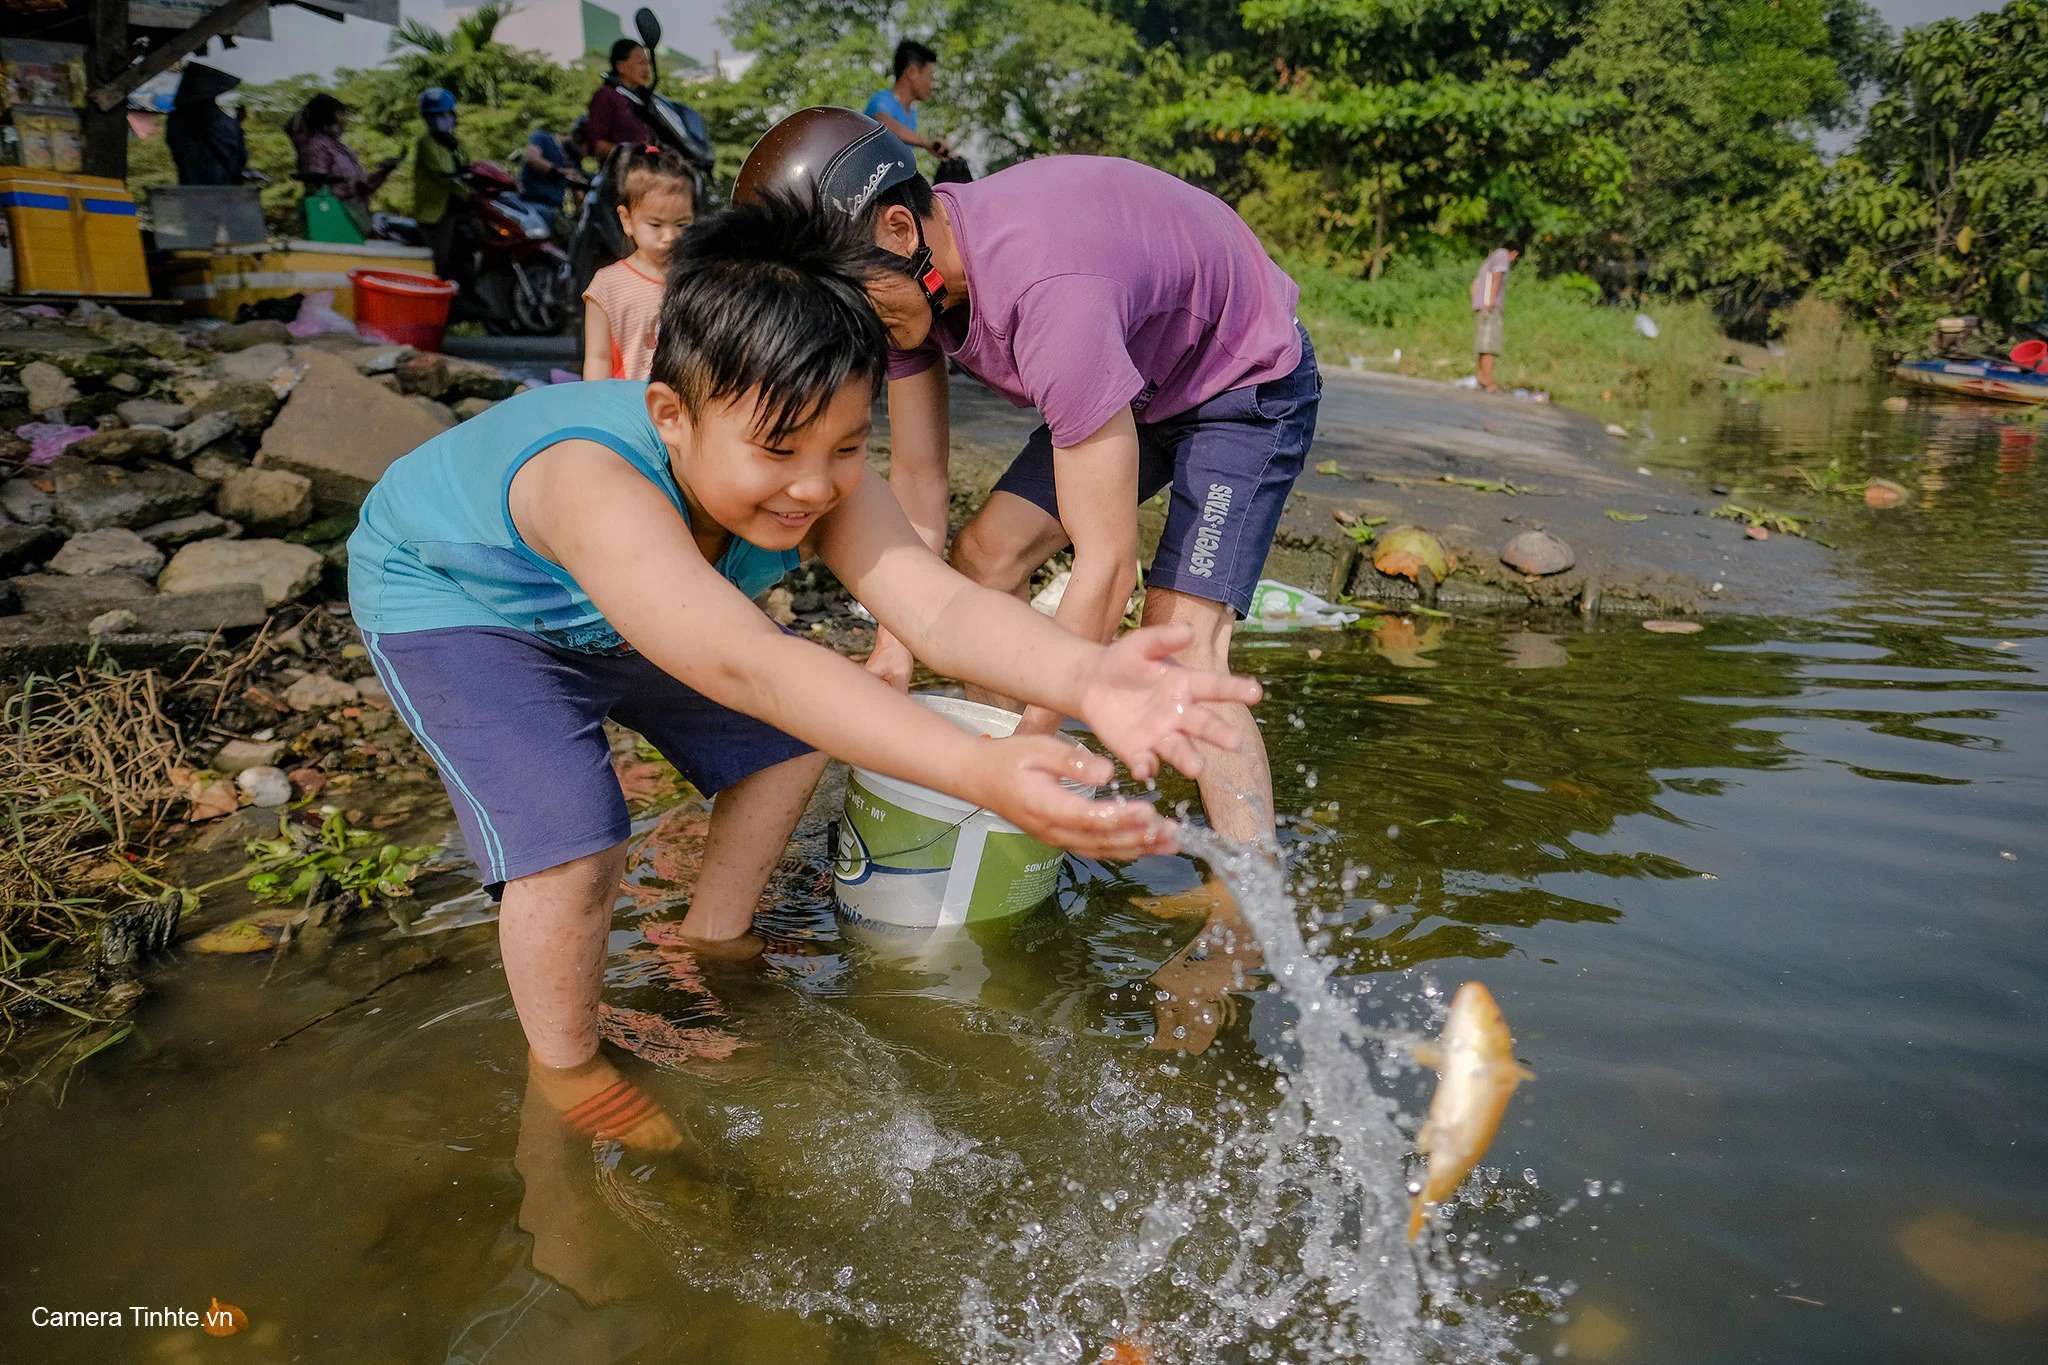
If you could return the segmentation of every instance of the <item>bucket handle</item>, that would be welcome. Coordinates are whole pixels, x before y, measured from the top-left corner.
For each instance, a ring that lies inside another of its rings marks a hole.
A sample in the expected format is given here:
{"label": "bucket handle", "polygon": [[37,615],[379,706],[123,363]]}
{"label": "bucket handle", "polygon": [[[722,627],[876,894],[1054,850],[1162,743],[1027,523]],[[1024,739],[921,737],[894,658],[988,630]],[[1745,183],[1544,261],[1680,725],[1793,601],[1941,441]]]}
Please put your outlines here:
{"label": "bucket handle", "polygon": [[863,860],[872,865],[882,860],[895,858],[925,850],[958,831],[967,821],[984,812],[983,808],[977,807],[959,820],[941,830],[935,835],[919,844],[884,853],[866,853]]}

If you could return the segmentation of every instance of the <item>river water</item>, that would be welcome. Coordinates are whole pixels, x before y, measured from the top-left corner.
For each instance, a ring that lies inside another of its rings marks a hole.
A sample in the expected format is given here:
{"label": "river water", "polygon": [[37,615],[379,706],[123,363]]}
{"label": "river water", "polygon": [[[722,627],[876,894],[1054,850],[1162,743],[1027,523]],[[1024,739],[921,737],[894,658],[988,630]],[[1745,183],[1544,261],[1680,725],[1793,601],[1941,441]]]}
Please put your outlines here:
{"label": "river water", "polygon": [[[2048,1327],[2048,959],[2040,873],[2048,856],[2048,430],[1960,404],[1884,412],[1875,393],[1847,389],[1659,411],[1631,458],[1748,503],[1822,511],[1839,571],[1809,619],[1713,619],[1694,636],[1650,634],[1629,621],[1390,620],[1376,630],[1253,637],[1240,659],[1267,680],[1266,726],[1288,830],[1285,874],[1248,874],[1268,952],[1225,1006],[1162,1007],[1150,976],[1167,959],[1201,972],[1186,949],[1202,921],[1132,901],[1196,886],[1187,858],[1073,867],[1058,904],[913,963],[876,956],[834,927],[822,833],[778,883],[771,956],[750,968],[693,962],[643,930],[676,906],[702,821],[685,809],[648,823],[613,936],[608,1000],[633,1014],[637,1077],[689,1130],[683,1152],[655,1159],[569,1135],[529,1079],[489,926],[402,940],[371,933],[268,963],[193,957],[156,975],[137,1035],[55,1085],[17,1090],[0,1118],[12,1222],[0,1260],[0,1357],[8,1360],[751,1361],[1548,1359],[2039,1360]],[[1465,979],[1492,989],[1532,1070],[1478,1175],[1409,1248],[1405,1155],[1431,1084],[1404,1056]],[[219,1342],[188,1328],[37,1328],[34,1311],[205,1305],[212,1295],[248,1311],[250,1332]],[[1913,495],[1891,512],[1806,489],[1833,464],[1840,478],[1886,475]]]}

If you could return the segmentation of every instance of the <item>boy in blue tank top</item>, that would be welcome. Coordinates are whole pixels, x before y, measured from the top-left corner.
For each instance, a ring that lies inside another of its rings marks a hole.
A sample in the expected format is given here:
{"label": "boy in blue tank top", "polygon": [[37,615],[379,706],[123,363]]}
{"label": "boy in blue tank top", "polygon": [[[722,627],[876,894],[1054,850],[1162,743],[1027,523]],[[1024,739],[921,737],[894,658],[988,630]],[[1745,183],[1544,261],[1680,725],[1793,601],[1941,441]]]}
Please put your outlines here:
{"label": "boy in blue tank top", "polygon": [[624,869],[628,817],[601,725],[608,717],[639,731],[714,802],[701,870],[679,934],[706,953],[750,954],[752,913],[829,756],[971,801],[1074,853],[1116,860],[1170,849],[1170,827],[1145,804],[1084,799],[1059,781],[1106,782],[1112,765],[1050,734],[992,741],[971,736],[829,650],[781,631],[749,600],[813,552],[880,621],[937,671],[1083,719],[1139,779],[1169,762],[1193,775],[1202,767],[1194,742],[1230,743],[1209,702],[1254,702],[1256,683],[1171,662],[1190,640],[1184,625],[1135,632],[1107,648],[1067,632],[1014,597],[972,585],[928,549],[865,458],[873,402],[886,370],[887,339],[862,290],[871,272],[894,268],[840,221],[778,199],[695,226],[675,250],[650,381],[568,384],[517,396],[430,441],[392,466],[370,495],[349,546],[351,603],[380,680],[441,773],[472,855],[502,893],[501,946],[509,988],[530,1046],[535,1080],[579,1129],[654,1150],[680,1141],[673,1123],[598,1052],[598,1008],[607,933]]}

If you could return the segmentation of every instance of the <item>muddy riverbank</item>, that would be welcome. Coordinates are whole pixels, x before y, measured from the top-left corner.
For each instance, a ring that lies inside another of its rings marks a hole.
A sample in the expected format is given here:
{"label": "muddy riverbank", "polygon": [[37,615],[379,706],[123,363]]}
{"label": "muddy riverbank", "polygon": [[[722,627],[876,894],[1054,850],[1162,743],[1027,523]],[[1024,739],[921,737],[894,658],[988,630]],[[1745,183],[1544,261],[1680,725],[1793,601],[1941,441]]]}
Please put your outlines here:
{"label": "muddy riverbank", "polygon": [[[1838,587],[1828,549],[1792,534],[1752,540],[1743,521],[1713,515],[1743,491],[1653,471],[1643,464],[1653,436],[1640,422],[1615,434],[1600,420],[1561,406],[1487,395],[1440,382],[1338,369],[1327,377],[1313,455],[1287,506],[1266,574],[1332,598],[1345,595],[1401,605],[1418,599],[1416,584],[1374,572],[1369,549],[1343,523],[1417,524],[1439,535],[1458,563],[1429,602],[1437,606],[1475,612],[1562,611],[1654,615],[1720,611],[1777,612],[1817,609]],[[979,503],[1036,423],[1034,414],[1010,406],[968,380],[951,386],[955,496]],[[1545,529],[1568,543],[1577,562],[1565,572],[1533,578],[1504,566],[1498,552],[1519,531]],[[1162,497],[1148,504],[1141,518],[1141,558],[1148,559],[1165,517]],[[1845,519],[1866,511],[1843,502],[1826,515]]]}

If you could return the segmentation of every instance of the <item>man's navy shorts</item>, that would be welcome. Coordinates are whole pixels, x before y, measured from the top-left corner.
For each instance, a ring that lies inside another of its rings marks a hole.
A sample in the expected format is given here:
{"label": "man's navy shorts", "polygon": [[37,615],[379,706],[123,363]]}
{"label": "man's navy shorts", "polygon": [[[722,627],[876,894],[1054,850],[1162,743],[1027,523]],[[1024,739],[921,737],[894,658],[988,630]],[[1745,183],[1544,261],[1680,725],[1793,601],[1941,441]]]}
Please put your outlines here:
{"label": "man's navy shorts", "polygon": [[[1314,435],[1322,383],[1313,348],[1305,329],[1296,323],[1301,343],[1300,361],[1291,373],[1260,384],[1230,390],[1160,422],[1139,424],[1139,501],[1171,486],[1165,529],[1146,579],[1147,584],[1230,605],[1240,618],[1247,615],[1287,497],[1301,470]],[[1019,496],[1058,518],[1050,429],[1041,425],[992,490]]]}
{"label": "man's navy shorts", "polygon": [[640,733],[705,796],[812,748],[764,722],[713,702],[637,654],[587,654],[563,649],[511,628],[458,627],[363,636],[374,668],[404,722],[430,755],[449,794],[466,842],[488,885],[501,884],[614,846],[629,834],[629,817],[602,724],[608,717]]}

